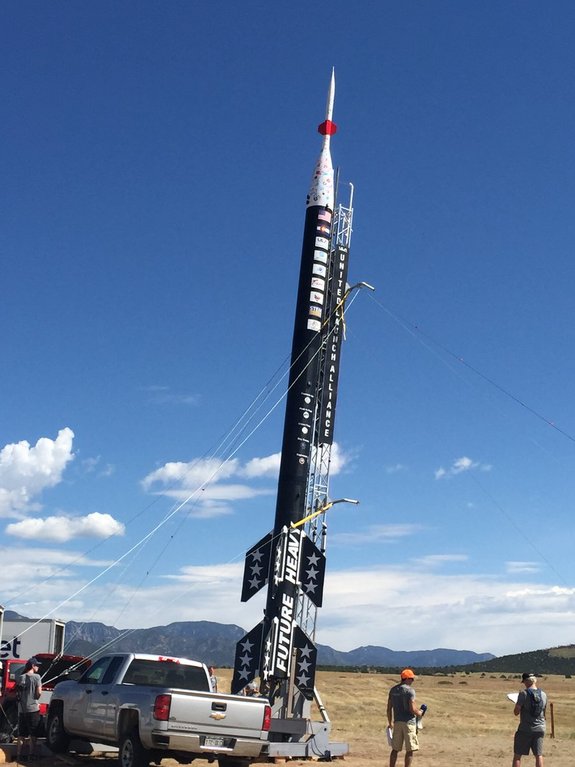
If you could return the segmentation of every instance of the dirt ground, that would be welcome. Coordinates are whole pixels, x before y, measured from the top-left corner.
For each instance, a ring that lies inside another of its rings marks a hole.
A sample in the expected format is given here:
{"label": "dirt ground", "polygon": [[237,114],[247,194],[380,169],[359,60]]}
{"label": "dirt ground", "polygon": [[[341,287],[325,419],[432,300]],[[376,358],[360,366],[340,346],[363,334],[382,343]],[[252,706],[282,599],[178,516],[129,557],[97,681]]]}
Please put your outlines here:
{"label": "dirt ground", "polygon": [[[418,767],[453,767],[460,765],[474,765],[494,767],[511,766],[513,737],[518,722],[513,713],[513,703],[507,699],[507,693],[523,689],[518,675],[502,675],[457,674],[452,676],[423,676],[415,679],[416,700],[429,706],[423,722],[424,727],[420,734],[420,750],[414,762]],[[349,742],[350,754],[345,760],[347,767],[366,767],[375,761],[387,765],[389,750],[384,741],[387,693],[390,686],[399,681],[393,676],[369,674],[354,675],[353,691],[344,690],[350,685],[346,675],[334,672],[323,680],[320,672],[317,682],[332,721],[334,735]],[[540,686],[547,692],[550,705],[547,712],[548,732],[545,743],[546,767],[572,767],[575,763],[575,680],[557,676],[550,676],[540,680]],[[523,757],[523,764],[534,765],[534,757]],[[551,738],[551,707],[555,737]],[[397,765],[404,764],[401,757]],[[362,690],[361,698],[356,694]]]}
{"label": "dirt ground", "polygon": [[[462,765],[497,767],[511,765],[513,737],[517,724],[512,705],[505,694],[522,688],[518,675],[457,674],[449,676],[420,676],[415,683],[417,701],[429,705],[420,739],[421,748],[414,763],[417,767],[458,767]],[[340,672],[318,672],[316,683],[332,724],[331,740],[349,744],[349,754],[336,762],[349,767],[370,767],[375,763],[387,766],[389,753],[385,738],[387,690],[398,681],[395,677],[377,674],[352,674]],[[575,767],[575,680],[559,676],[547,676],[540,681],[540,686],[547,692],[550,703],[547,713],[548,732],[545,742],[546,767]],[[52,756],[44,746],[42,759],[31,763],[36,767],[116,767],[117,761],[112,755],[77,756],[72,754],[61,757]],[[218,671],[221,691],[229,691],[230,670]],[[0,760],[13,766],[14,747],[0,751]],[[523,757],[523,765],[534,765],[534,758]],[[164,760],[165,767],[178,767],[174,760]],[[305,762],[292,760],[293,767],[304,766]],[[397,767],[402,767],[404,761],[400,756]],[[553,725],[555,737],[550,737]]]}

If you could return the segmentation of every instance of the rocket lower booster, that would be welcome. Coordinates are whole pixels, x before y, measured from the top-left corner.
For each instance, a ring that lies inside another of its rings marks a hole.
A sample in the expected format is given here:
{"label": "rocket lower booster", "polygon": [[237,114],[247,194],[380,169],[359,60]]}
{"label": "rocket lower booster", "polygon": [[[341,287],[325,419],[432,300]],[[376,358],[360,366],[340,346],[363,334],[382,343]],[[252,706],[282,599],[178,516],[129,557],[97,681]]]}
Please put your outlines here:
{"label": "rocket lower booster", "polygon": [[[274,528],[247,553],[241,601],[247,600],[268,582],[268,591],[264,619],[237,644],[232,692],[237,692],[258,672],[267,680],[288,678],[292,656],[301,657],[304,670],[311,665],[315,668],[315,648],[295,620],[298,591],[306,580],[311,590],[317,587],[318,594],[309,596],[320,605],[323,580],[324,557],[300,528],[292,525],[305,518],[310,461],[319,409],[319,389],[322,342],[326,331],[328,284],[330,269],[332,223],[335,201],[333,168],[330,151],[330,138],[337,131],[332,119],[335,87],[335,79],[332,73],[326,108],[326,120],[317,128],[323,137],[322,149],[315,167],[307,200],[285,416]],[[299,686],[309,693],[313,688],[313,678],[301,672]]]}

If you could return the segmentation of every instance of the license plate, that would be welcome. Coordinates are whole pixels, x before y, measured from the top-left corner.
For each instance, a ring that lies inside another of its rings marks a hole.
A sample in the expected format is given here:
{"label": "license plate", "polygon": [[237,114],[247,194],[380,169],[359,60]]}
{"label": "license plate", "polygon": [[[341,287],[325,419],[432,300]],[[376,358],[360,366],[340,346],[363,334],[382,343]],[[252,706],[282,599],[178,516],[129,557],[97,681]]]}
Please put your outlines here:
{"label": "license plate", "polygon": [[205,736],[204,747],[224,747],[224,738],[216,736]]}

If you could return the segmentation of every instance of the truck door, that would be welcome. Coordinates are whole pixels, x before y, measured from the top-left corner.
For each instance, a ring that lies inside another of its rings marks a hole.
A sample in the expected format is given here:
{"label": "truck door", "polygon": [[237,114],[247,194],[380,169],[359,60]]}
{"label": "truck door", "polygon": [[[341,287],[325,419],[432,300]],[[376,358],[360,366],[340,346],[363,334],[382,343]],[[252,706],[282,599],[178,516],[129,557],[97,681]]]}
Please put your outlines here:
{"label": "truck door", "polygon": [[114,737],[117,711],[117,701],[114,692],[117,686],[115,681],[119,667],[126,661],[125,657],[112,657],[98,683],[93,685],[92,692],[87,701],[85,715],[87,732],[97,732],[103,737]]}
{"label": "truck door", "polygon": [[68,710],[64,712],[64,722],[72,732],[103,737],[106,730],[105,724],[107,713],[107,694],[102,694],[106,688],[103,683],[112,664],[117,668],[123,659],[116,656],[108,656],[97,660],[71,689],[67,706]]}

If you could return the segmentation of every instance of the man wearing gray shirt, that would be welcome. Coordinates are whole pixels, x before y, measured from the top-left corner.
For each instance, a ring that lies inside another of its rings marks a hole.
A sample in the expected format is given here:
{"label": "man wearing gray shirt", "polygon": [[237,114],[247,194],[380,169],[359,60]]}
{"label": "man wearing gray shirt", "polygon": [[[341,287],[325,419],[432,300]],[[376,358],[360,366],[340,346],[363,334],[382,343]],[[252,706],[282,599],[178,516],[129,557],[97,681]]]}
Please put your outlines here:
{"label": "man wearing gray shirt", "polygon": [[517,702],[514,709],[514,714],[521,717],[514,739],[514,754],[512,767],[520,767],[522,755],[528,755],[531,750],[535,758],[535,767],[543,767],[544,763],[543,756],[543,741],[546,729],[545,714],[547,699],[546,693],[537,688],[537,674],[527,672],[522,674],[522,682],[526,688],[519,692]]}
{"label": "man wearing gray shirt", "polygon": [[22,674],[18,677],[17,684],[18,706],[19,715],[18,728],[17,761],[20,761],[23,741],[29,737],[29,758],[33,758],[35,753],[37,736],[41,722],[39,700],[42,690],[41,678],[38,673],[39,665],[38,659],[34,657],[27,661]]}

